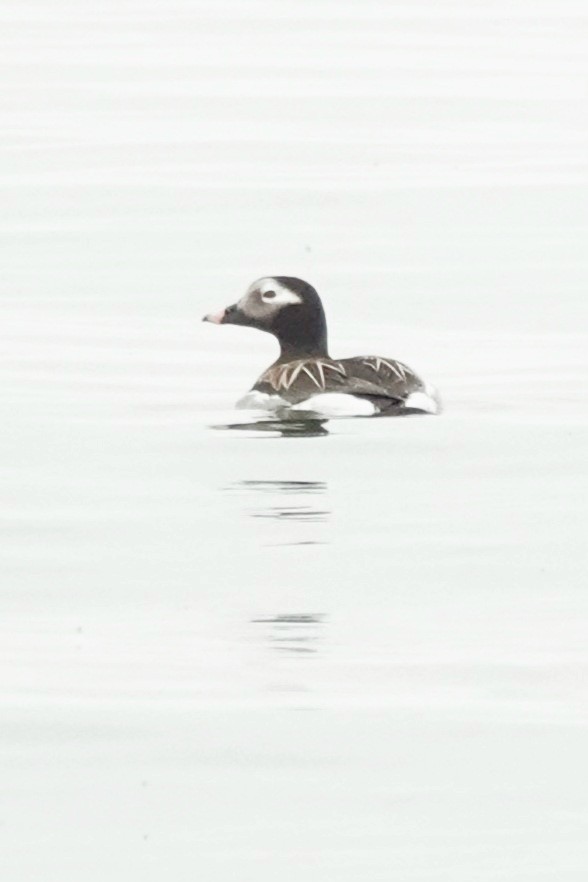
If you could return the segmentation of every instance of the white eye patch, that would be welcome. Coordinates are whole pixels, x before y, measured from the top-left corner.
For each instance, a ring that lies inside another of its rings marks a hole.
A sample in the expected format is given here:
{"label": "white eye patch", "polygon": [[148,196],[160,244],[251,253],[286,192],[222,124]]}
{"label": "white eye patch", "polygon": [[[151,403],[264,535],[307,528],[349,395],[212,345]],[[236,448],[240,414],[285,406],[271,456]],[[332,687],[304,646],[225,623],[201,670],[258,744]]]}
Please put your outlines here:
{"label": "white eye patch", "polygon": [[274,278],[263,279],[256,283],[252,287],[260,292],[261,298],[264,302],[271,303],[278,305],[294,304],[301,303],[302,299],[297,293],[286,288],[279,283]]}
{"label": "white eye patch", "polygon": [[265,306],[270,307],[280,308],[286,305],[299,304],[303,302],[301,296],[282,285],[275,279],[269,277],[260,279],[252,284],[244,297],[239,303],[240,308],[247,314],[255,316],[266,314]]}

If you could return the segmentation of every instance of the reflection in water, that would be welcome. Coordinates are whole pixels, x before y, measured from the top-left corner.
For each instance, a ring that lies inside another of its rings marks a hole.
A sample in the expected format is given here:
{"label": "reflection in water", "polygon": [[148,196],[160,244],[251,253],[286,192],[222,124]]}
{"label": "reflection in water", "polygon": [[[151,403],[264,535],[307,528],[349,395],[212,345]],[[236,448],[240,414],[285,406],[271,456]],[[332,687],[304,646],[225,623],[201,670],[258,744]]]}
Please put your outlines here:
{"label": "reflection in water", "polygon": [[327,488],[326,482],[318,481],[295,481],[291,480],[283,481],[257,480],[244,480],[238,483],[245,487],[253,487],[257,489],[266,490],[274,493],[276,488],[283,492],[300,493],[324,493]]}
{"label": "reflection in water", "polygon": [[[271,480],[249,480],[238,481],[231,489],[247,494],[248,501],[255,504],[247,508],[248,517],[270,519],[276,526],[268,525],[269,545],[287,545],[308,546],[323,544],[323,535],[330,512],[324,504],[329,487],[325,481]],[[315,658],[324,638],[325,615],[315,613],[281,613],[252,619],[257,637],[271,654],[272,662],[263,664],[268,676],[267,689],[284,693],[307,693],[311,691],[307,668],[301,662],[303,658]],[[313,554],[310,549],[301,554]],[[294,658],[296,662],[292,669],[291,662]]]}
{"label": "reflection in water", "polygon": [[272,437],[318,437],[330,434],[324,425],[329,421],[322,419],[268,419],[259,420],[249,423],[239,423],[210,426],[214,429],[221,430],[252,431],[268,434]]}
{"label": "reflection in water", "polygon": [[289,509],[284,509],[277,507],[270,507],[262,511],[252,513],[251,517],[262,518],[285,518],[310,522],[316,522],[323,521],[330,512],[317,510],[300,506],[295,506]]}
{"label": "reflection in water", "polygon": [[264,625],[264,637],[271,649],[292,657],[298,657],[317,653],[324,635],[325,617],[319,614],[282,614],[271,617],[252,620],[252,624]]}
{"label": "reflection in water", "polygon": [[[330,514],[330,510],[309,501],[308,497],[324,496],[327,491],[327,483],[319,481],[290,481],[244,480],[233,485],[238,491],[247,491],[257,504],[247,509],[249,517],[273,519],[283,523],[300,523],[313,524],[326,522]],[[272,544],[289,544],[310,545],[323,543],[314,532],[309,535],[296,535],[288,540]],[[258,504],[258,494],[269,494],[262,505]]]}

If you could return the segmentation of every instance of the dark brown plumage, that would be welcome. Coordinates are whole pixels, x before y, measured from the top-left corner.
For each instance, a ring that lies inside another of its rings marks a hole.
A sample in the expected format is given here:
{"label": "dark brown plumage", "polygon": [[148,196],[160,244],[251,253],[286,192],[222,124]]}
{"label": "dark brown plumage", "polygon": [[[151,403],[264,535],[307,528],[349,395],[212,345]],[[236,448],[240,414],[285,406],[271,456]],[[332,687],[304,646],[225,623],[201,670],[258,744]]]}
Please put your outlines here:
{"label": "dark brown plumage", "polygon": [[265,277],[252,284],[245,295],[239,302],[215,315],[206,316],[205,320],[220,324],[236,324],[253,327],[274,334],[280,345],[280,356],[257,380],[251,391],[276,399],[284,406],[302,406],[306,400],[327,393],[341,393],[370,402],[377,413],[387,414],[439,412],[439,403],[435,393],[413,370],[395,359],[376,356],[362,356],[335,360],[329,356],[327,342],[327,325],[321,301],[315,289],[304,281],[290,277]]}

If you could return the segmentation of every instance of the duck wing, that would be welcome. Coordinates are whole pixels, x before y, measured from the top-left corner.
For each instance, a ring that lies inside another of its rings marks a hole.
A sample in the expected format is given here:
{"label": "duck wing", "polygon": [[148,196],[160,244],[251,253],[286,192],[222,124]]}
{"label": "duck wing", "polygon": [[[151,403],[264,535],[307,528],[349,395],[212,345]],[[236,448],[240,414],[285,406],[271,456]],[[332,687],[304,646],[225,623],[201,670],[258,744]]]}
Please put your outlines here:
{"label": "duck wing", "polygon": [[342,392],[347,391],[344,387],[346,383],[347,374],[342,362],[327,358],[306,358],[283,363],[275,363],[259,377],[252,390],[279,396],[290,404],[297,404],[314,395],[326,392]]}
{"label": "duck wing", "polygon": [[375,356],[363,356],[337,360],[323,358],[303,359],[273,365],[261,375],[252,390],[279,396],[290,404],[297,404],[314,395],[327,392],[345,393],[372,400],[380,409],[389,405],[401,405],[411,393],[424,390],[424,383],[409,367],[394,359]]}
{"label": "duck wing", "polygon": [[396,359],[373,356],[362,356],[342,360],[341,364],[347,374],[346,390],[352,394],[387,399],[400,403],[404,401],[414,392],[425,390],[425,385],[419,376],[409,367]]}

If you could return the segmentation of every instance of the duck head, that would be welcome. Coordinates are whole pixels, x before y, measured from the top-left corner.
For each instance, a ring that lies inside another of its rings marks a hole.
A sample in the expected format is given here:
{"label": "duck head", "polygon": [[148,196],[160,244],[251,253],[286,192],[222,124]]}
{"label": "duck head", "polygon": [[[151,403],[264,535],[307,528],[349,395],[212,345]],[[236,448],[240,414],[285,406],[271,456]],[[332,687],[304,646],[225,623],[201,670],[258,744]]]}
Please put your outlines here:
{"label": "duck head", "polygon": [[281,349],[280,360],[290,360],[307,357],[328,357],[326,319],[319,295],[309,283],[294,277],[277,276],[261,278],[254,282],[240,300],[218,312],[206,315],[203,320],[216,324],[232,324],[256,328],[274,335],[280,344]]}

